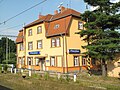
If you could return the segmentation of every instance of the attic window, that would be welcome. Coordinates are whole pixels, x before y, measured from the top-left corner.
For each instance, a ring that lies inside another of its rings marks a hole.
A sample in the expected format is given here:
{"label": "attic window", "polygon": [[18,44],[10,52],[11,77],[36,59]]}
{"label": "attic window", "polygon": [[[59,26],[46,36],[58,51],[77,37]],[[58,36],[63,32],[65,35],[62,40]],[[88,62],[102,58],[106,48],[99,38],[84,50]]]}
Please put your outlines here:
{"label": "attic window", "polygon": [[58,27],[61,25],[57,24],[54,26],[54,29],[60,28]]}

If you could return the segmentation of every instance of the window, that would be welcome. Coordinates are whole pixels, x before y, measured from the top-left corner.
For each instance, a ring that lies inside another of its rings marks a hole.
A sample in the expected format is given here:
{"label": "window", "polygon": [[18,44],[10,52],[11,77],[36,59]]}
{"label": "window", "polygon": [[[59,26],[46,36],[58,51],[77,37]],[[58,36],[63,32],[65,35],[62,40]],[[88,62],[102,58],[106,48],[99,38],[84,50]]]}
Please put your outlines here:
{"label": "window", "polygon": [[54,30],[55,29],[59,28],[59,24],[57,24],[54,26]]}
{"label": "window", "polygon": [[39,62],[40,62],[39,58],[36,58],[36,65],[39,66]]}
{"label": "window", "polygon": [[33,48],[33,43],[32,42],[28,42],[28,50],[32,50]]}
{"label": "window", "polygon": [[51,66],[55,66],[55,57],[51,57],[50,61],[51,59]]}
{"label": "window", "polygon": [[38,26],[37,29],[37,34],[43,33],[42,32],[42,26]]}
{"label": "window", "polygon": [[79,56],[74,56],[74,66],[79,66]]}
{"label": "window", "polygon": [[56,46],[59,47],[60,45],[60,38],[56,38]]}
{"label": "window", "polygon": [[21,58],[18,59],[18,64],[21,64]]}
{"label": "window", "polygon": [[24,65],[24,58],[21,58],[21,65]]}
{"label": "window", "polygon": [[55,47],[55,39],[52,39],[51,43],[52,41],[52,47]]}
{"label": "window", "polygon": [[28,36],[32,36],[32,30],[31,28],[28,32]]}
{"label": "window", "polygon": [[62,57],[58,56],[57,57],[57,65],[58,67],[62,67]]}
{"label": "window", "polygon": [[23,43],[20,43],[20,51],[24,50],[23,47]]}
{"label": "window", "polygon": [[51,47],[59,47],[60,45],[60,38],[52,38],[51,42],[51,44],[52,42]]}
{"label": "window", "polygon": [[78,22],[78,29],[83,29],[83,22]]}
{"label": "window", "polygon": [[84,56],[82,56],[82,66],[86,66],[86,62],[87,58]]}
{"label": "window", "polygon": [[43,48],[42,47],[42,40],[38,40],[40,41],[37,41],[37,49]]}
{"label": "window", "polygon": [[33,58],[32,57],[28,57],[28,65],[32,65],[32,60]]}

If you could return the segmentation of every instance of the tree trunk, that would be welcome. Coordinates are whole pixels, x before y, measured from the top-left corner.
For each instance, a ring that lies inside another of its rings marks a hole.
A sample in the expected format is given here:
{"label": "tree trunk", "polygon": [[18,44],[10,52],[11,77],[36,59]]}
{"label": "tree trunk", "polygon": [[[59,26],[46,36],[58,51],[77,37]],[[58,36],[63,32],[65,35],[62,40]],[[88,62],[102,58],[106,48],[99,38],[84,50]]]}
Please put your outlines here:
{"label": "tree trunk", "polygon": [[103,61],[102,59],[102,76],[105,77],[107,76],[107,66],[104,59]]}

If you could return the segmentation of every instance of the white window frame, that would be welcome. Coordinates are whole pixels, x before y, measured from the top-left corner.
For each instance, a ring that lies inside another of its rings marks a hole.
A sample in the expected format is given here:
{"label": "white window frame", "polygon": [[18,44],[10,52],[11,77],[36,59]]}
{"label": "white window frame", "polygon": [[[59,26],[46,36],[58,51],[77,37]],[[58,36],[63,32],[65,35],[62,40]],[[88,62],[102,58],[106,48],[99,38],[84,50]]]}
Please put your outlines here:
{"label": "white window frame", "polygon": [[41,49],[43,45],[42,44],[42,40],[38,40],[37,43],[37,49]]}
{"label": "white window frame", "polygon": [[79,66],[79,56],[74,56],[74,66]]}
{"label": "white window frame", "polygon": [[28,42],[28,50],[33,50],[33,42]]}
{"label": "white window frame", "polygon": [[59,24],[55,24],[54,29],[60,28],[59,27],[60,25]]}
{"label": "white window frame", "polygon": [[20,43],[20,51],[23,51],[24,50],[23,43]]}
{"label": "white window frame", "polygon": [[55,47],[56,46],[56,42],[55,38],[52,38],[51,43],[51,47]]}
{"label": "white window frame", "polygon": [[29,29],[28,32],[28,36],[32,36],[32,29]]}
{"label": "white window frame", "polygon": [[37,34],[43,33],[42,32],[42,26],[38,26],[37,29]]}
{"label": "white window frame", "polygon": [[79,20],[78,25],[78,29],[83,29],[83,22],[80,22]]}
{"label": "white window frame", "polygon": [[50,58],[50,64],[51,66],[55,66],[55,58],[56,57],[52,56]]}
{"label": "white window frame", "polygon": [[60,38],[56,38],[56,47],[59,47],[60,45]]}

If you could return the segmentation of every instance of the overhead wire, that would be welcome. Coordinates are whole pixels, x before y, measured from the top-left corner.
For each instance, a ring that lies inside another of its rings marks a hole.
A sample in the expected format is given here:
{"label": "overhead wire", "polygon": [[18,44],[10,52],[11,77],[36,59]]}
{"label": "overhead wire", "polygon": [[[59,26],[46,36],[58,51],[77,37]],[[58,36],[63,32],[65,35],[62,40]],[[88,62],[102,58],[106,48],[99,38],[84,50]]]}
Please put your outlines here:
{"label": "overhead wire", "polygon": [[48,0],[44,0],[42,1],[39,3],[38,3],[31,7],[19,13],[12,17],[11,17],[8,19],[0,23],[0,25],[3,24],[5,24],[7,22],[20,15],[33,8],[45,2],[46,1]]}

